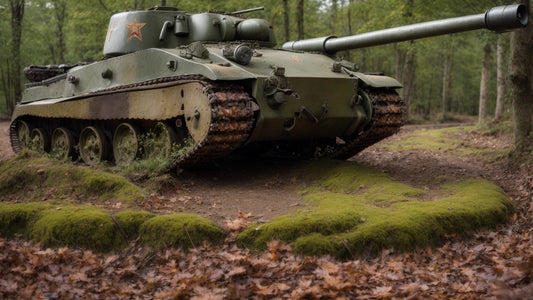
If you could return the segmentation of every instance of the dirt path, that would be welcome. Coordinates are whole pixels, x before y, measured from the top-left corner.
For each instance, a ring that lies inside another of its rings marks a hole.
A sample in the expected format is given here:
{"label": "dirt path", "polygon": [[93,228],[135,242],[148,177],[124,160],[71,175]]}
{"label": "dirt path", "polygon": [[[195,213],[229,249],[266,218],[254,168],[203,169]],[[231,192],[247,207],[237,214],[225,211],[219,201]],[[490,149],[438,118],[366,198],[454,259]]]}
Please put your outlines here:
{"label": "dirt path", "polygon": [[0,160],[6,160],[11,158],[15,155],[11,147],[9,137],[9,126],[10,122],[7,120],[1,120],[0,118]]}

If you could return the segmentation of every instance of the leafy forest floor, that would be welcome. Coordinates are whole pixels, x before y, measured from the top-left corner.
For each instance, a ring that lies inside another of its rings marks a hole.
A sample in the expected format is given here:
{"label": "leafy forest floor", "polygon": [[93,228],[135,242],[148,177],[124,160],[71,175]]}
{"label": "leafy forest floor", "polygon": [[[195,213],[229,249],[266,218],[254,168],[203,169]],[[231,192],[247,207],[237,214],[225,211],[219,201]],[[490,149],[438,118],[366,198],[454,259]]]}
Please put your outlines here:
{"label": "leafy forest floor", "polygon": [[[164,178],[158,184],[167,187],[145,199],[144,204],[148,210],[162,212],[178,210],[198,214],[228,229],[230,233],[221,246],[199,245],[188,252],[171,249],[155,252],[133,241],[125,250],[110,254],[101,254],[88,250],[67,247],[49,249],[20,238],[0,238],[0,269],[10,271],[0,274],[0,295],[4,298],[35,298],[60,299],[81,297],[114,298],[207,298],[211,299],[264,297],[297,298],[425,298],[484,298],[525,299],[533,295],[533,205],[533,163],[509,158],[510,137],[477,130],[458,130],[450,132],[463,144],[450,147],[442,144],[430,145],[424,142],[424,134],[432,134],[437,125],[418,125],[404,127],[400,133],[368,149],[351,159],[360,164],[385,172],[394,180],[425,190],[433,190],[434,185],[459,179],[485,179],[501,187],[516,206],[516,213],[509,216],[507,222],[496,229],[483,231],[465,238],[450,234],[440,247],[418,249],[407,252],[386,250],[375,256],[365,256],[341,262],[329,257],[303,257],[296,255],[290,247],[278,242],[268,242],[267,250],[255,252],[235,246],[236,235],[242,224],[268,221],[277,216],[288,214],[307,205],[295,191],[303,187],[294,173],[284,171],[292,166],[292,161],[269,161],[228,165],[226,161],[217,168],[183,173],[178,177]],[[0,161],[14,157],[9,145],[7,121],[0,121]],[[110,209],[125,204],[107,203]]]}

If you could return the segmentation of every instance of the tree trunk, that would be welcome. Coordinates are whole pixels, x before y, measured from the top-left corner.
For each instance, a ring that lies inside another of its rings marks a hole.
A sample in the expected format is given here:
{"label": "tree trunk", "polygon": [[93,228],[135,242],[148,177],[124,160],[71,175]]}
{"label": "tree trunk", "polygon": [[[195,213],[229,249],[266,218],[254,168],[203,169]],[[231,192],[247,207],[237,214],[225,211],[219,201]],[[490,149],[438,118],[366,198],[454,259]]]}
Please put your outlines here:
{"label": "tree trunk", "polygon": [[65,22],[66,16],[66,5],[67,5],[65,0],[57,0],[53,2],[54,4],[55,14],[57,23],[56,26],[57,26],[58,46],[59,63],[65,63],[65,55],[66,49],[64,37],[64,30],[63,30]]}
{"label": "tree trunk", "polygon": [[[352,24],[352,17],[351,12],[352,2],[353,4],[354,0],[349,0],[348,6],[347,9],[348,34],[349,36],[353,35]],[[350,50],[346,50],[346,60],[351,61],[352,59]]]}
{"label": "tree trunk", "polygon": [[10,68],[10,64],[9,60],[6,60],[5,67],[6,65],[6,70],[0,66],[0,70],[2,83],[2,88],[4,93],[5,101],[6,112],[10,115],[11,115],[14,109],[13,92],[11,88],[12,84],[12,81],[10,76],[11,72]]}
{"label": "tree trunk", "polygon": [[[12,67],[11,71],[13,72],[12,79],[13,77],[14,98],[14,102],[19,102],[22,96],[21,77],[21,62],[20,49],[22,33],[22,23],[24,12],[25,0],[10,0],[11,14],[12,45],[11,51],[12,61]],[[11,114],[12,110],[7,112]]]}
{"label": "tree trunk", "polygon": [[480,86],[479,110],[479,114],[478,123],[481,124],[486,124],[487,118],[487,108],[489,91],[490,77],[491,54],[492,50],[490,44],[486,43],[484,47],[484,54]]}
{"label": "tree trunk", "polygon": [[297,10],[297,24],[298,36],[298,40],[304,39],[304,0],[300,0],[298,1]]}
{"label": "tree trunk", "polygon": [[444,120],[447,114],[450,110],[451,98],[450,94],[451,86],[452,61],[452,53],[448,53],[444,55],[442,85],[442,97],[441,101],[442,107],[442,116]]}
{"label": "tree trunk", "polygon": [[398,81],[402,83],[404,82],[404,77],[403,79],[406,56],[406,50],[400,48],[398,44],[396,43],[394,44],[395,62],[395,76]]}
{"label": "tree trunk", "polygon": [[416,68],[415,61],[415,51],[413,45],[414,41],[411,40],[408,52],[406,56],[406,61],[405,65],[403,78],[404,82],[403,96],[406,103],[407,109],[407,114],[409,113],[410,103],[411,103],[411,99],[414,93],[415,72]]}
{"label": "tree trunk", "polygon": [[505,84],[506,71],[504,67],[504,46],[506,35],[500,35],[498,39],[497,48],[497,95],[495,113],[495,121],[500,121],[503,117],[505,107],[505,103],[506,83]]}
{"label": "tree trunk", "polygon": [[402,95],[405,101],[408,108],[413,94],[414,88],[415,62],[415,58],[414,41],[410,41],[407,49],[400,49],[396,43],[395,45],[396,73],[396,77],[404,86],[402,90]]}
{"label": "tree trunk", "polygon": [[290,34],[289,25],[290,27],[289,20],[289,9],[288,0],[283,0],[283,7],[284,13],[283,11],[284,17],[284,29],[285,41],[290,41]]}
{"label": "tree trunk", "polygon": [[330,34],[336,34],[337,23],[339,22],[338,17],[338,5],[337,0],[331,0],[331,14],[330,18],[329,23]]}
{"label": "tree trunk", "polygon": [[[530,22],[526,29],[516,30],[511,33],[511,45],[509,75],[509,85],[511,92],[511,96],[513,109],[514,143],[515,149],[519,151],[523,150],[530,146],[528,139],[530,133],[532,129],[533,97],[532,85],[533,77],[532,67],[533,63],[533,52],[530,50],[533,49],[533,27]],[[519,1],[530,8],[530,0]]]}

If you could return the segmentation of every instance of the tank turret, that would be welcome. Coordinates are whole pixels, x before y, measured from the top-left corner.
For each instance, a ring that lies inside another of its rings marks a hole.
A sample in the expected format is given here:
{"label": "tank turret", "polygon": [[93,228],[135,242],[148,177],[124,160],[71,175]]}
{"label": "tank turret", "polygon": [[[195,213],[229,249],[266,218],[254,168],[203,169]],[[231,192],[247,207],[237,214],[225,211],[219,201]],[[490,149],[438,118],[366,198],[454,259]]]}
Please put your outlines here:
{"label": "tank turret", "polygon": [[111,57],[150,48],[173,48],[188,45],[194,42],[217,42],[252,41],[266,47],[273,47],[276,43],[272,26],[264,19],[245,19],[237,17],[236,15],[263,9],[263,7],[225,14],[208,12],[195,14],[189,14],[172,7],[155,7],[146,11],[140,11],[126,12],[115,14],[111,18],[103,51],[105,57]]}
{"label": "tank turret", "polygon": [[394,78],[358,72],[354,63],[335,59],[332,54],[338,51],[483,28],[502,32],[528,24],[528,9],[521,4],[493,8],[483,14],[430,22],[339,38],[331,36],[285,43],[282,50],[273,48],[276,43],[271,25],[266,20],[241,18],[237,15],[258,9],[227,13],[206,12],[192,15],[174,8],[160,7],[145,11],[133,11],[116,14],[111,18],[103,51],[104,59],[92,63],[52,66],[30,66],[25,71],[29,80],[21,102],[15,107],[10,128],[10,140],[15,153],[26,147],[50,153],[61,159],[79,158],[87,164],[96,164],[106,160],[127,166],[140,157],[164,156],[172,166],[189,167],[227,156],[239,149],[246,148],[248,153],[271,152],[282,154],[319,154],[342,160],[397,132],[404,123],[407,109],[405,102],[395,91],[403,85]]}

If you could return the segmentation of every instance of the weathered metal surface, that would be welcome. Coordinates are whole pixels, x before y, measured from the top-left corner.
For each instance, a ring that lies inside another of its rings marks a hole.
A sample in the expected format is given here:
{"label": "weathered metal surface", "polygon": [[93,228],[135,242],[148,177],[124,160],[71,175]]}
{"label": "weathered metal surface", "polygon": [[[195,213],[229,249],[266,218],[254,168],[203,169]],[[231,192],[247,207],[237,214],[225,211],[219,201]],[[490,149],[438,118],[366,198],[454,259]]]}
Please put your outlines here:
{"label": "weathered metal surface", "polygon": [[[183,78],[173,78],[174,86],[158,89],[130,92],[123,92],[119,89],[113,89],[114,93],[106,94],[81,100],[54,103],[49,105],[43,104],[25,105],[20,115],[31,116],[30,119],[37,123],[37,119],[56,118],[60,119],[67,118],[74,122],[77,118],[81,121],[99,120],[103,121],[107,120],[112,121],[145,119],[155,121],[162,121],[183,115],[195,144],[192,149],[177,161],[173,162],[174,165],[185,166],[207,162],[219,157],[225,156],[245,142],[250,134],[253,123],[253,112],[250,105],[251,98],[239,85],[215,83],[198,77],[187,76]],[[10,126],[10,137],[13,150],[18,153],[21,149],[16,130],[17,119]],[[200,118],[194,118],[194,110],[200,110]],[[191,97],[195,102],[185,101],[186,97]],[[80,105],[84,105],[86,109],[74,109]],[[184,108],[191,105],[191,109],[182,109],[182,103]],[[132,86],[126,86],[122,88],[126,90]],[[145,84],[145,88],[154,87]],[[63,108],[68,111],[62,113]],[[148,98],[153,101],[144,101]]]}

